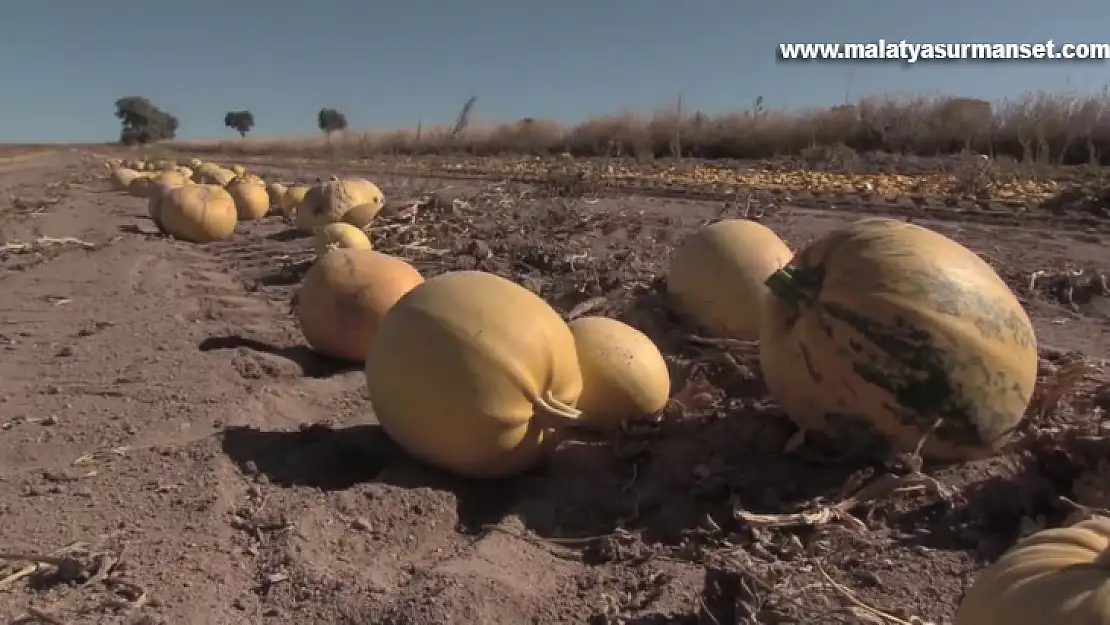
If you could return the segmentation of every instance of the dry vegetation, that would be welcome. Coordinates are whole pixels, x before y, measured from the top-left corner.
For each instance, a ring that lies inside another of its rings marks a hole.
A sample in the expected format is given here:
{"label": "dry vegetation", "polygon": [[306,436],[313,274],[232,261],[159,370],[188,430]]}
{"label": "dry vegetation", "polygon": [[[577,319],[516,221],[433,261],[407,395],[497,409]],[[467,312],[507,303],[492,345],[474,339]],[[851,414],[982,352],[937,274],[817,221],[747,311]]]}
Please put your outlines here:
{"label": "dry vegetation", "polygon": [[219,141],[176,142],[181,148],[197,152],[249,155],[326,155],[338,152],[347,157],[366,157],[386,154],[429,155],[460,153],[487,156],[507,154],[563,154],[581,157],[755,159],[820,152],[838,148],[861,152],[888,152],[932,156],[969,150],[994,156],[1057,164],[1107,163],[1110,159],[1110,94],[1103,92],[1092,95],[1036,93],[996,103],[961,97],[875,97],[832,108],[795,111],[766,110],[758,100],[749,109],[713,116],[686,110],[680,105],[646,118],[629,112],[597,118],[569,127],[547,120],[529,118],[501,125],[404,129],[392,132],[361,133],[349,132],[333,136]]}

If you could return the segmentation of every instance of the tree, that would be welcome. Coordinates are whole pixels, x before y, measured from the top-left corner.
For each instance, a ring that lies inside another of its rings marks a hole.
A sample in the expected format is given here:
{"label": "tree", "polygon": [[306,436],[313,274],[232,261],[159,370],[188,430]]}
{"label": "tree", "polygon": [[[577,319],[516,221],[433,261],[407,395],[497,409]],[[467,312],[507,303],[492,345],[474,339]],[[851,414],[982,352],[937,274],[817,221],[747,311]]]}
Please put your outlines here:
{"label": "tree", "polygon": [[346,130],[348,126],[347,120],[344,114],[333,108],[322,108],[318,114],[318,128],[328,135],[329,140],[333,132]]}
{"label": "tree", "polygon": [[241,137],[245,138],[246,134],[252,130],[255,123],[253,115],[249,110],[242,110],[240,111],[231,111],[226,114],[224,120],[225,127],[233,129],[240,133]]}
{"label": "tree", "polygon": [[118,99],[115,103],[116,110],[115,115],[121,122],[120,142],[126,145],[145,144],[162,140],[170,140],[174,138],[179,125],[178,119],[172,115],[163,111],[145,98],[137,96],[128,96]]}

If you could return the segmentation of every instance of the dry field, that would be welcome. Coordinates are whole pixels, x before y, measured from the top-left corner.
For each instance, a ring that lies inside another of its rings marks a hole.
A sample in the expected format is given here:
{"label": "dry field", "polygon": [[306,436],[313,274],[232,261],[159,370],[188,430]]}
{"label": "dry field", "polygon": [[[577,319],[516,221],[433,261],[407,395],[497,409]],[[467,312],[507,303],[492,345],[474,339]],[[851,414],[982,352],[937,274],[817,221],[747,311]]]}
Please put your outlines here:
{"label": "dry field", "polygon": [[309,181],[331,173],[358,172],[380,184],[390,201],[373,234],[375,248],[405,257],[426,275],[478,267],[531,287],[564,314],[583,309],[620,318],[650,334],[666,354],[674,376],[674,406],[654,421],[634,424],[617,439],[567,446],[544,468],[512,480],[486,484],[453,479],[404,457],[378,432],[364,396],[364,374],[324,360],[303,347],[288,304],[312,251],[279,217],[243,225],[232,241],[196,246],[157,235],[142,200],[106,190],[99,166],[75,150],[0,166],[0,528],[0,613],[4,623],[285,624],[413,625],[554,623],[731,625],[741,623],[947,623],[975,573],[1025,532],[1062,523],[1084,509],[1110,507],[1106,435],[1097,418],[1110,402],[1097,361],[1063,398],[1043,393],[1010,451],[994,460],[924,470],[945,488],[869,495],[859,489],[895,467],[833,463],[809,450],[782,454],[793,428],[767,397],[751,347],[711,345],[692,336],[663,308],[660,282],[675,244],[705,221],[722,216],[757,217],[796,247],[863,214],[898,215],[929,226],[981,253],[1020,295],[1040,334],[1046,390],[1058,369],[1110,353],[1110,298],[1104,276],[1110,265],[1110,213],[1098,170],[1011,169],[969,158],[856,157],[851,167],[785,158],[733,165],[602,159],[455,157],[356,159],[341,163],[263,155],[235,159],[268,179]]}

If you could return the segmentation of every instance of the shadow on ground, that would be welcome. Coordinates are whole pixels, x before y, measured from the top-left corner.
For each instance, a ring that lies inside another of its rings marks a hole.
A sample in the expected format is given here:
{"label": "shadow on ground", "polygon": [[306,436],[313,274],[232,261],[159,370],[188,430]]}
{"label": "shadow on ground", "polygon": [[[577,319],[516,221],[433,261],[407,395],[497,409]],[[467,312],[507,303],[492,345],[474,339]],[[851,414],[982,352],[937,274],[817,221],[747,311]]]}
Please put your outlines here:
{"label": "shadow on ground", "polygon": [[306,238],[310,236],[308,233],[303,232],[296,228],[291,228],[268,235],[267,238],[273,241],[282,242],[286,242]]}
{"label": "shadow on ground", "polygon": [[303,345],[285,346],[278,346],[262,341],[235,335],[205,338],[198,345],[198,349],[203,352],[219,350],[231,350],[243,348],[284,358],[296,365],[304,377],[315,378],[325,378],[362,369],[362,364],[333,359],[322,355]]}

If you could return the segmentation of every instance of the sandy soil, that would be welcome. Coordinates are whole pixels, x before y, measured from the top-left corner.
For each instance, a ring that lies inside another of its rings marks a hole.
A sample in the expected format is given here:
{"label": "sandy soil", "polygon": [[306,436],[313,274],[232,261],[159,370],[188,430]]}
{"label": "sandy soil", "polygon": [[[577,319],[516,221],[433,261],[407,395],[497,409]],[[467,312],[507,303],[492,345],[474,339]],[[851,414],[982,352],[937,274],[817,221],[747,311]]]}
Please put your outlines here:
{"label": "sandy soil", "polygon": [[[677,406],[657,421],[636,424],[616,440],[569,444],[542,470],[499,484],[460,482],[406,458],[376,431],[361,372],[330,363],[303,348],[288,303],[312,253],[277,217],[242,226],[233,241],[200,247],[155,235],[143,201],[105,190],[90,161],[76,151],[0,164],[0,552],[63,558],[36,570],[22,557],[0,562],[0,613],[5,623],[324,624],[397,625],[564,623],[628,624],[869,623],[857,601],[900,618],[947,622],[975,572],[1026,531],[1063,522],[1073,511],[1059,496],[1097,506],[1098,450],[1071,443],[1056,431],[1097,426],[1088,412],[1067,410],[1034,421],[1006,456],[980,463],[925,470],[950,492],[946,499],[927,489],[892,494],[852,509],[855,519],[780,527],[737,518],[736,510],[785,514],[837,503],[889,466],[830,464],[810,454],[779,453],[792,431],[757,378],[753,350],[700,346],[662,309],[658,279],[676,242],[706,220],[754,207],[625,192],[593,202],[557,199],[522,185],[380,175],[392,212],[374,232],[377,248],[406,256],[426,274],[475,267],[511,277],[537,291],[564,313],[591,300],[593,311],[625,318],[657,340],[673,366]],[[1110,299],[1098,285],[1047,277],[1030,291],[1029,273],[1079,267],[1108,270],[1110,222],[1061,213],[1000,218],[974,211],[931,209],[912,203],[870,211],[903,214],[953,237],[986,256],[1019,293],[1038,326],[1047,375],[1077,351],[1103,358],[1110,352]],[[779,203],[763,220],[796,246],[868,211],[868,204]],[[310,180],[325,171],[273,162],[253,167],[270,178]],[[396,215],[422,195],[434,191],[440,200],[409,218]]]}

